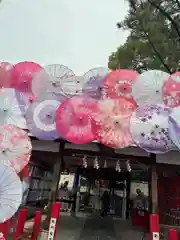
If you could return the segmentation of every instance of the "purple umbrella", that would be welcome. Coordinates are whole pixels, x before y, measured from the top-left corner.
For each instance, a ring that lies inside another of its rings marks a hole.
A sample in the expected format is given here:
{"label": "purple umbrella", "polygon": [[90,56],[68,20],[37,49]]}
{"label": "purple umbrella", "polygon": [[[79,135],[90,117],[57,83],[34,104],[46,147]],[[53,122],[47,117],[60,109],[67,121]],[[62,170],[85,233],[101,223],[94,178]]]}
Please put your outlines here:
{"label": "purple umbrella", "polygon": [[15,90],[15,95],[19,105],[21,111],[23,115],[25,115],[29,106],[30,106],[33,101],[34,98],[32,94],[20,92],[17,90]]}
{"label": "purple umbrella", "polygon": [[168,129],[168,123],[169,115],[171,111],[171,109],[163,105],[156,104],[147,104],[139,106],[133,114],[131,120],[130,128],[133,139],[136,144],[141,148],[148,152],[155,153],[164,153],[170,151],[174,149],[174,145],[169,136]]}
{"label": "purple umbrella", "polygon": [[104,83],[104,79],[108,73],[110,71],[107,69],[102,67],[98,67],[90,70],[86,73],[83,76],[84,80],[85,78],[85,83],[83,87],[83,93],[84,93],[89,96],[98,99],[102,99],[103,95]]}
{"label": "purple umbrella", "polygon": [[62,95],[58,95],[54,93],[46,93],[46,94],[40,97],[31,104],[28,109],[27,112],[26,116],[27,126],[32,135],[42,140],[53,140],[59,138],[59,135],[56,130],[56,110],[60,104],[64,101],[64,97]]}

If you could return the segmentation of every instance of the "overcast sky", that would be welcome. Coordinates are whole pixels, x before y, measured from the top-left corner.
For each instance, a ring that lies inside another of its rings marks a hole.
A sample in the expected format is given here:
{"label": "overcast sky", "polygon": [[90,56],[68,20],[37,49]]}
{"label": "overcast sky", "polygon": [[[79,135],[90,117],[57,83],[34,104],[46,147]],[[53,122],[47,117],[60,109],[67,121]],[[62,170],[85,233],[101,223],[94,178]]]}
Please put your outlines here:
{"label": "overcast sky", "polygon": [[35,61],[41,64],[46,64],[59,63],[69,66],[76,74],[80,74],[96,66],[107,66],[108,57],[112,51],[115,51],[118,46],[124,43],[128,33],[117,29],[116,22],[124,19],[127,9],[127,5],[124,0],[36,0],[2,0],[0,7],[0,60],[5,60],[13,63],[24,60]]}

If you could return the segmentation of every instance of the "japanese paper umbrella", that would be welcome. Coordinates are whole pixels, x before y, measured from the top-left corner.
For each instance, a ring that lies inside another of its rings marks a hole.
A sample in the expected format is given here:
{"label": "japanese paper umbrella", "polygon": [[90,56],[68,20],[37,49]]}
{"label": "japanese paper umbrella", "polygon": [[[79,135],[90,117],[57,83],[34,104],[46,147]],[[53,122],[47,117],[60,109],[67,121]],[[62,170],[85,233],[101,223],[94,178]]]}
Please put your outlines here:
{"label": "japanese paper umbrella", "polygon": [[8,167],[4,165],[0,165],[0,223],[2,223],[6,221],[12,217],[17,211],[21,203],[22,199],[22,184],[19,178],[14,170],[10,167]]}
{"label": "japanese paper umbrella", "polygon": [[119,98],[118,100],[116,99],[106,99],[99,101],[98,106],[98,114],[94,115],[93,116],[92,124],[92,128],[97,140],[103,144],[109,147],[116,148],[123,148],[129,146],[133,141],[129,130],[130,118],[133,112],[136,108],[135,104],[123,98]]}
{"label": "japanese paper umbrella", "polygon": [[180,107],[176,107],[174,108],[173,108],[170,114],[169,121],[169,135],[171,139],[178,149],[180,149]]}
{"label": "japanese paper umbrella", "polygon": [[91,128],[91,118],[93,114],[97,111],[97,102],[96,100],[86,96],[75,96],[66,100],[61,104],[57,110],[56,115],[56,126],[57,130],[61,136],[62,136],[67,140],[75,144],[85,144],[93,141],[95,138]]}
{"label": "japanese paper umbrella", "polygon": [[169,76],[168,80],[165,83],[163,87],[163,99],[165,104],[170,107],[175,107],[180,106],[180,72],[176,72]]}
{"label": "japanese paper umbrella", "polygon": [[163,104],[163,87],[165,83],[168,79],[170,75],[168,73],[158,70],[148,70],[139,75],[135,81],[133,82],[132,89],[132,95],[134,99],[138,105],[146,103],[151,104]]}
{"label": "japanese paper umbrella", "polygon": [[16,96],[16,92],[14,89],[10,88],[4,88],[0,89],[0,123],[3,124],[12,124],[23,129],[26,129],[26,121],[21,110],[18,102]]}
{"label": "japanese paper umbrella", "polygon": [[121,70],[116,70],[109,73],[106,77],[104,81],[104,85],[106,96],[113,99],[118,99],[119,97],[123,97],[128,99],[129,100],[133,101],[132,92],[132,85],[134,81],[135,81],[139,74],[135,71],[133,70],[123,69],[119,69]]}
{"label": "japanese paper umbrella", "polygon": [[28,108],[32,103],[35,99],[35,97],[32,93],[28,93],[20,92],[17,89],[15,92],[15,96],[17,100],[19,107],[24,117],[26,113]]}
{"label": "japanese paper umbrella", "polygon": [[38,64],[33,62],[24,61],[26,62],[20,62],[14,65],[14,66],[11,71],[11,86],[20,92],[31,94],[32,92],[31,83],[32,85],[32,80],[34,76],[34,74],[40,71],[41,71],[42,67]]}
{"label": "japanese paper umbrella", "polygon": [[10,71],[13,65],[7,62],[0,62],[0,87],[4,87],[7,88],[11,87],[11,78]]}
{"label": "japanese paper umbrella", "polygon": [[68,78],[67,78],[63,81],[61,85],[63,93],[66,97],[71,97],[77,95],[82,95],[83,91],[83,87],[85,82],[85,80],[83,76],[72,76]]}
{"label": "japanese paper umbrella", "polygon": [[[66,66],[59,64],[54,64],[50,65],[46,65],[44,68],[45,74],[41,76],[40,75],[38,80],[38,74],[37,77],[33,81],[33,88],[37,93],[37,87],[39,84],[39,82],[44,81],[43,79],[45,79],[45,87],[46,85],[47,89],[46,91],[57,93],[61,93],[62,89],[62,83],[68,78],[75,75],[74,74],[73,71]],[[41,90],[42,92],[42,89]]]}
{"label": "japanese paper umbrella", "polygon": [[109,70],[103,67],[98,67],[93,69],[92,69],[87,72],[83,75],[84,80],[85,78],[85,83],[83,87],[83,93],[84,93],[89,96],[97,99],[101,99],[103,97],[104,89],[104,79],[109,72]]}
{"label": "japanese paper umbrella", "polygon": [[56,139],[60,136],[56,130],[56,110],[65,98],[61,95],[58,95],[54,93],[46,93],[40,97],[35,100],[29,107],[26,114],[26,119],[28,128],[32,135],[42,140],[52,140]]}
{"label": "japanese paper umbrella", "polygon": [[156,153],[164,153],[174,149],[174,145],[169,137],[168,130],[168,121],[169,115],[171,110],[167,107],[163,105],[147,104],[138,107],[136,111],[133,114],[131,119],[131,123],[130,127],[132,136],[135,143],[141,148],[147,151],[147,152]]}
{"label": "japanese paper umbrella", "polygon": [[13,167],[18,174],[28,163],[30,159],[31,153],[32,148],[31,141],[28,136],[27,132],[13,125],[7,124],[8,125],[4,124],[5,125],[0,125],[0,164],[2,164]]}

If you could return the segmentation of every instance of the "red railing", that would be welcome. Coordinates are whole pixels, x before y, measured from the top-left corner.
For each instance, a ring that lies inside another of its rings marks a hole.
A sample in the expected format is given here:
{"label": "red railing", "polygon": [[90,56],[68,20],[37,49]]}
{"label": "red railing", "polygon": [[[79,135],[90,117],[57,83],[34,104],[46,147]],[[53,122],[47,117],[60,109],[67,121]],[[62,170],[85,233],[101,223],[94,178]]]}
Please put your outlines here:
{"label": "red railing", "polygon": [[[22,235],[26,232],[31,232],[31,240],[37,240],[41,233],[45,233],[48,240],[50,236],[52,240],[56,239],[57,228],[59,224],[60,202],[54,203],[52,207],[52,211],[49,226],[49,230],[45,230],[41,229],[41,219],[42,213],[41,211],[37,211],[33,220],[29,221],[29,223],[31,222],[33,226],[33,227],[29,228],[25,228],[25,223],[28,221],[26,220],[27,214],[27,209],[21,209],[18,214],[16,218],[15,217],[8,221],[2,224],[0,224],[0,230],[4,235],[5,239],[10,239],[14,240],[23,239]],[[161,236],[160,232],[159,217],[157,214],[151,214],[150,217],[150,240],[159,240]],[[178,240],[178,232],[174,229],[169,229],[168,235],[168,239],[171,240]],[[9,233],[11,237],[8,237]]]}
{"label": "red railing", "polygon": [[[159,217],[157,214],[151,214],[150,219],[150,240],[159,240],[160,238],[160,232]],[[178,240],[178,232],[174,229],[169,229],[168,235],[168,239],[171,240]]]}
{"label": "red railing", "polygon": [[[41,211],[37,211],[33,220],[27,221],[27,209],[24,208],[20,210],[17,216],[18,217],[14,217],[2,224],[0,224],[0,230],[3,234],[5,239],[10,239],[14,240],[23,239],[24,234],[30,235],[32,236],[28,239],[34,240],[38,240],[39,235],[43,233],[44,233],[48,236],[51,236],[51,239],[54,240],[56,239],[56,234],[59,221],[60,205],[59,201],[53,204],[51,214],[50,222],[48,231],[41,229],[41,219],[42,213]],[[25,223],[31,223],[32,226],[29,228],[25,228]]]}

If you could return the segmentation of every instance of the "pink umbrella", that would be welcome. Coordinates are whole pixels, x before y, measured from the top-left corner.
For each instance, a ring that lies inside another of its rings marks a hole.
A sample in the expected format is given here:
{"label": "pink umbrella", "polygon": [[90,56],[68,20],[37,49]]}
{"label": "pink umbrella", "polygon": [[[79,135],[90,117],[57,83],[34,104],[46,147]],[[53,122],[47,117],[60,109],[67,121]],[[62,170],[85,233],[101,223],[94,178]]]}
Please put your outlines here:
{"label": "pink umbrella", "polygon": [[176,107],[180,106],[180,72],[175,72],[174,74],[170,75],[168,79],[165,83],[163,89],[163,99],[165,104],[170,107]]}
{"label": "pink umbrella", "polygon": [[42,67],[38,64],[33,62],[29,62],[25,61],[27,62],[21,62],[17,64],[15,64],[11,71],[11,86],[20,92],[31,94],[32,92],[31,86],[33,77],[34,77],[34,74],[42,70]]}
{"label": "pink umbrella", "polygon": [[129,100],[133,101],[132,92],[132,85],[136,78],[137,78],[138,74],[136,71],[132,70],[125,69],[121,69],[119,70],[115,70],[108,74],[104,80],[104,86],[105,92],[107,97],[114,99],[118,99],[119,97],[123,97],[128,99]]}
{"label": "pink umbrella", "polygon": [[0,164],[13,167],[18,174],[28,163],[30,159],[31,153],[32,148],[31,141],[28,136],[27,132],[13,125],[7,124],[4,124],[0,125]]}
{"label": "pink umbrella", "polygon": [[99,101],[98,108],[98,114],[94,115],[93,116],[92,124],[92,128],[97,140],[103,144],[109,147],[116,148],[123,148],[129,146],[133,142],[129,129],[130,123],[130,119],[133,112],[136,108],[136,105],[122,97],[117,100],[118,99],[107,99]]}
{"label": "pink umbrella", "polygon": [[59,134],[67,140],[75,144],[85,144],[93,141],[95,138],[91,128],[91,119],[92,115],[96,112],[97,108],[97,102],[96,100],[89,97],[83,96],[75,96],[73,97],[68,99],[63,102],[59,107],[56,112],[56,127]]}
{"label": "pink umbrella", "polygon": [[12,67],[12,64],[11,64],[7,62],[0,62],[0,87],[10,88],[11,86],[11,82],[10,71]]}

